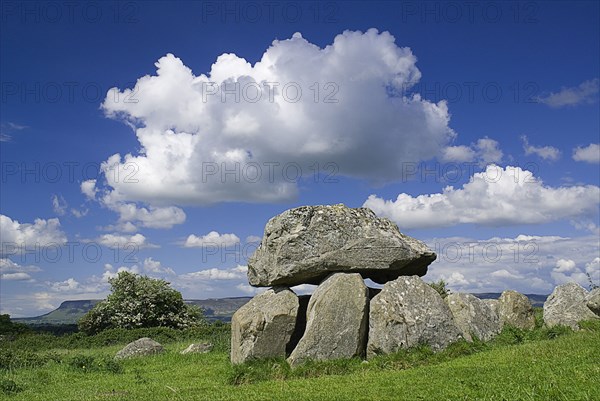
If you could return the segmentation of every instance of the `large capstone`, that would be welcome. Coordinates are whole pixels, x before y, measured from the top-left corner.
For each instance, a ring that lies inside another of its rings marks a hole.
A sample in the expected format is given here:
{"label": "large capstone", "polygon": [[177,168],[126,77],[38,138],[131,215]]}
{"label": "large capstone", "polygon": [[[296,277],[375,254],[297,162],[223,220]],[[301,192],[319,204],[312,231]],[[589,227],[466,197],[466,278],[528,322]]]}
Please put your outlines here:
{"label": "large capstone", "polygon": [[578,284],[572,282],[563,285],[557,286],[544,304],[543,311],[543,316],[545,324],[549,327],[560,325],[568,326],[575,330],[579,329],[578,323],[583,320],[596,319],[597,317],[587,305],[587,298],[588,292]]}
{"label": "large capstone", "polygon": [[381,292],[370,301],[369,331],[368,335],[367,356],[370,357],[379,354],[387,354],[424,344],[428,345],[435,351],[444,349],[451,343],[462,338],[461,332],[454,322],[452,314],[448,306],[438,292],[424,282],[417,276],[401,277],[385,284]]}
{"label": "large capstone", "polygon": [[290,340],[296,324],[299,303],[298,298],[294,292],[287,288],[274,288],[256,296],[233,314],[231,325],[232,330],[231,339],[231,363],[238,364],[252,359],[256,359],[286,356],[286,348]]}
{"label": "large capstone", "polygon": [[500,320],[497,313],[491,305],[470,294],[458,293],[454,293],[447,296],[445,299],[452,313],[456,324],[461,331],[464,338],[469,342],[473,341],[473,336],[484,341],[489,341],[499,333],[501,329]]}
{"label": "large capstone", "polygon": [[311,297],[308,305],[306,329],[302,338],[289,357],[288,361],[293,367],[308,360],[327,360],[363,356],[365,351],[368,320],[368,312],[369,292],[361,276],[357,274],[336,273],[328,277],[315,291]]}
{"label": "large capstone", "polygon": [[423,242],[402,234],[394,223],[387,219],[378,217],[368,208],[349,208],[341,204],[329,206],[305,206],[292,209],[270,219],[266,226],[262,242],[250,259],[248,265],[248,278],[251,285],[258,286],[317,284],[332,273],[338,272],[359,273],[365,278],[369,278],[378,283],[385,283],[400,276],[423,275],[427,272],[427,267],[437,256]]}

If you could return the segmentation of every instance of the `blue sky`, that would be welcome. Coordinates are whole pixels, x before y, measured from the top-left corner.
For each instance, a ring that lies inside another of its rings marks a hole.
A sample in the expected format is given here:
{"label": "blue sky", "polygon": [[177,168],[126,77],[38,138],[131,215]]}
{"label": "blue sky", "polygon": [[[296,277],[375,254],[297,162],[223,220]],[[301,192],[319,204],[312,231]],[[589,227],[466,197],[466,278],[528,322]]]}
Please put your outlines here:
{"label": "blue sky", "polygon": [[102,298],[108,293],[107,279],[124,269],[167,279],[189,299],[255,294],[245,280],[245,264],[270,217],[298,205],[343,203],[352,207],[366,206],[396,222],[402,231],[425,241],[440,254],[425,280],[445,279],[455,291],[499,291],[511,288],[530,293],[549,293],[554,285],[573,280],[587,287],[587,274],[600,283],[599,207],[600,203],[600,114],[599,110],[600,10],[597,2],[245,2],[25,2],[2,2],[1,47],[1,193],[0,311],[17,317],[45,313],[67,299]]}

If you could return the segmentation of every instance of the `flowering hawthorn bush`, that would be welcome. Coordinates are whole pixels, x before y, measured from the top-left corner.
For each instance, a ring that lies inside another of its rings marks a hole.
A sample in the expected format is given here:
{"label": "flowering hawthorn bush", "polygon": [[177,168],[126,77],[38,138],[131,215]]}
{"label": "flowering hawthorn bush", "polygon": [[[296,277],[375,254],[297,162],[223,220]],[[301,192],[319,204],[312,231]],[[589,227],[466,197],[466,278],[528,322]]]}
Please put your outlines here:
{"label": "flowering hawthorn bush", "polygon": [[78,321],[79,330],[91,335],[110,328],[127,328],[164,327],[183,329],[198,326],[204,323],[202,312],[198,307],[185,304],[180,292],[170,287],[169,283],[161,279],[156,279],[127,272],[120,272],[117,276],[109,280],[112,292],[106,299],[98,304]]}

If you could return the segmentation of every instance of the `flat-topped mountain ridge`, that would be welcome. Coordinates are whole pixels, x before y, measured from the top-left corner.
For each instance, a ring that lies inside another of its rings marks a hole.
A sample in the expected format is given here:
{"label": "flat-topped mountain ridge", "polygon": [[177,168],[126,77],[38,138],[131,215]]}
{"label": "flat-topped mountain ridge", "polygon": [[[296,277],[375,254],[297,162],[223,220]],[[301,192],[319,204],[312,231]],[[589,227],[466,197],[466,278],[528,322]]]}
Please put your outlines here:
{"label": "flat-topped mountain ridge", "polygon": [[[101,300],[68,300],[63,302],[57,309],[42,315],[34,317],[20,318],[14,318],[13,321],[29,324],[76,324],[79,319]],[[218,321],[229,322],[233,314],[238,309],[249,301],[252,297],[227,297],[225,298],[213,298],[201,300],[185,300],[186,303],[198,306],[203,309],[205,317],[210,321]],[[525,294],[530,300],[533,306],[542,306],[548,295],[532,294]],[[474,295],[482,299],[496,299],[500,297],[501,293],[474,293]]]}

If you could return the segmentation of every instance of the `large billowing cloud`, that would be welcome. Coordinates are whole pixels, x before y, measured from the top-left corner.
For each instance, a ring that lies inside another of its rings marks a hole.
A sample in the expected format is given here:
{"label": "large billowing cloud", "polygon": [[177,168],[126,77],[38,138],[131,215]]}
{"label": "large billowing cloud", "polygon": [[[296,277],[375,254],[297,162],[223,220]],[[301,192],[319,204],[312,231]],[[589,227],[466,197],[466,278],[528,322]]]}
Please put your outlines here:
{"label": "large billowing cloud", "polygon": [[[260,61],[253,65],[234,54],[224,54],[218,57],[207,74],[196,75],[178,58],[170,54],[158,60],[156,75],[140,77],[133,89],[110,89],[102,106],[107,116],[120,119],[134,127],[141,149],[136,154],[113,155],[101,167],[114,196],[121,201],[139,201],[154,205],[198,205],[224,201],[270,202],[292,199],[297,195],[299,176],[311,178],[314,170],[377,181],[389,181],[400,177],[403,163],[422,161],[438,156],[454,135],[448,124],[450,118],[445,102],[433,103],[423,99],[417,94],[408,96],[405,91],[421,79],[415,57],[409,48],[398,47],[392,35],[372,29],[364,33],[347,31],[335,37],[333,44],[321,49],[298,34],[287,40],[275,41],[264,53]],[[87,193],[93,196],[95,189],[86,188]]]}
{"label": "large billowing cloud", "polygon": [[405,193],[399,194],[396,200],[385,200],[374,195],[369,196],[364,204],[381,216],[387,217],[397,223],[401,229],[441,227],[467,223],[496,226],[519,224],[534,224],[545,223],[562,219],[597,215],[600,202],[600,187],[591,185],[584,186],[556,187],[545,186],[541,180],[528,171],[517,167],[508,166],[504,168],[490,164],[485,171],[474,174],[469,182],[458,189],[448,185],[441,193],[422,195],[414,197]]}

